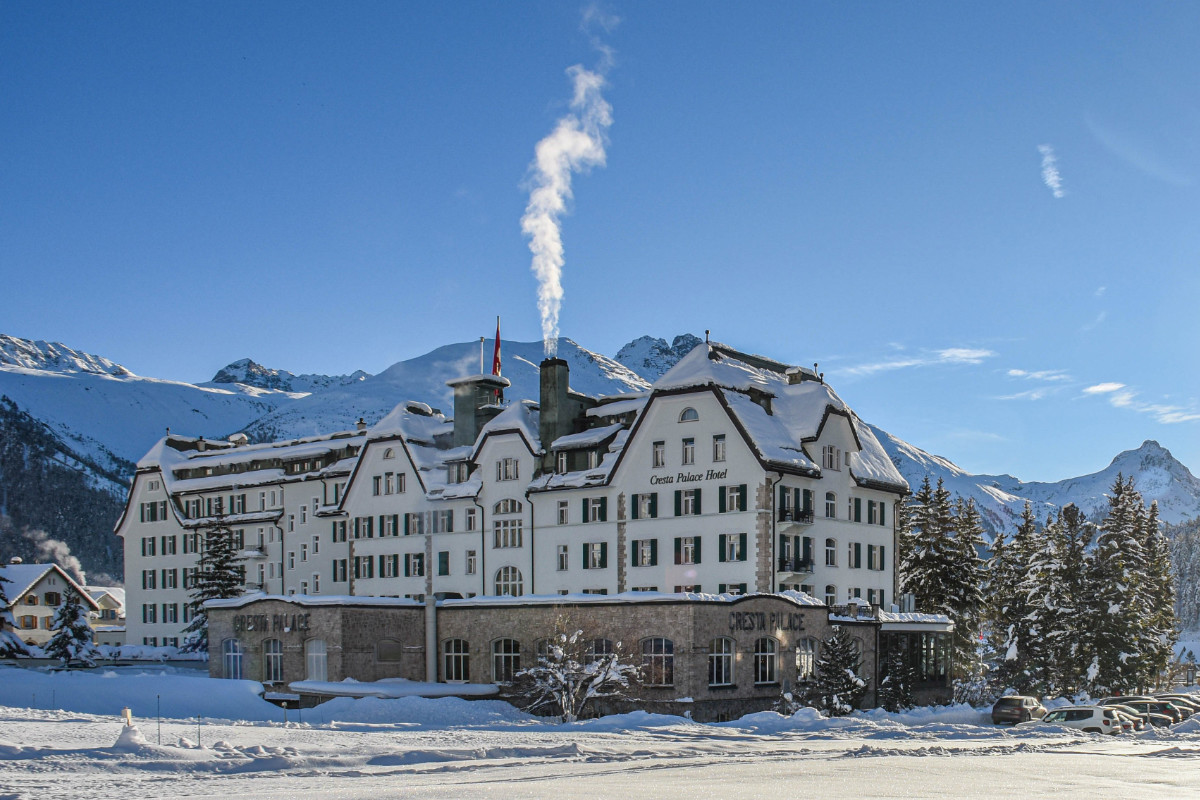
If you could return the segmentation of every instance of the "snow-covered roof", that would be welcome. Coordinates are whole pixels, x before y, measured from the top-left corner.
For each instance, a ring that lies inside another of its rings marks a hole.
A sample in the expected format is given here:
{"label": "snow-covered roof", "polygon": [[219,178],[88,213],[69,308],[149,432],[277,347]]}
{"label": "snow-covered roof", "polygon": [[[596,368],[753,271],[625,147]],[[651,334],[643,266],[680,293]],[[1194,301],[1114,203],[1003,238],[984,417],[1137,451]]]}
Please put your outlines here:
{"label": "snow-covered roof", "polygon": [[413,607],[425,605],[415,600],[407,598],[367,596],[363,595],[272,595],[260,593],[249,593],[239,597],[206,601],[204,606],[211,609],[232,608],[240,608],[255,602],[264,601],[284,602],[301,606],[398,606]]}
{"label": "snow-covered roof", "polygon": [[370,697],[390,699],[408,697],[436,698],[441,697],[484,697],[497,695],[500,687],[495,684],[428,682],[413,681],[402,678],[386,678],[376,681],[357,681],[351,678],[347,678],[340,682],[303,680],[291,682],[288,687],[296,692],[331,697]]}
{"label": "snow-covered roof", "polygon": [[881,630],[885,631],[894,630],[927,630],[941,632],[948,632],[954,630],[954,625],[948,616],[941,614],[910,612],[879,611],[878,616],[882,623]]}
{"label": "snow-covered roof", "polygon": [[551,450],[562,450],[577,449],[597,446],[624,428],[619,422],[611,425],[590,429],[576,434],[572,434],[560,437],[551,444]]}
{"label": "snow-covered roof", "polygon": [[85,588],[87,592],[94,600],[98,601],[106,595],[112,598],[122,610],[125,606],[125,591],[124,587],[107,587],[87,586]]}
{"label": "snow-covered roof", "polygon": [[65,579],[69,586],[73,588],[86,605],[91,606],[95,611],[100,609],[87,590],[78,583],[58,564],[50,563],[41,564],[10,564],[0,567],[0,576],[9,582],[3,587],[11,605],[15,604],[52,570]]}
{"label": "snow-covered roof", "polygon": [[539,434],[539,408],[537,402],[522,400],[511,405],[483,426],[472,452],[472,458],[477,457],[480,445],[489,434],[506,430],[515,430],[519,432],[532,452],[539,455],[542,451]]}
{"label": "snow-covered roof", "polygon": [[628,398],[601,404],[585,411],[585,416],[595,418],[602,418],[621,415],[629,413],[640,413],[648,401],[648,393],[639,393]]}
{"label": "snow-covered roof", "polygon": [[788,591],[776,593],[720,594],[685,592],[677,593],[629,591],[617,594],[602,595],[579,593],[542,595],[502,596],[478,596],[471,598],[439,600],[441,606],[500,606],[525,605],[594,604],[665,603],[676,603],[681,601],[723,603],[735,603],[751,598],[776,597],[803,606],[824,606],[821,602],[802,592]]}
{"label": "snow-covered roof", "polygon": [[653,385],[654,392],[711,386],[718,390],[764,460],[781,466],[808,471],[820,471],[804,449],[804,443],[814,441],[829,411],[847,415],[862,450],[851,454],[850,473],[861,482],[873,482],[904,489],[909,487],[868,426],[861,422],[838,395],[812,371],[737,352],[718,343],[698,345]]}

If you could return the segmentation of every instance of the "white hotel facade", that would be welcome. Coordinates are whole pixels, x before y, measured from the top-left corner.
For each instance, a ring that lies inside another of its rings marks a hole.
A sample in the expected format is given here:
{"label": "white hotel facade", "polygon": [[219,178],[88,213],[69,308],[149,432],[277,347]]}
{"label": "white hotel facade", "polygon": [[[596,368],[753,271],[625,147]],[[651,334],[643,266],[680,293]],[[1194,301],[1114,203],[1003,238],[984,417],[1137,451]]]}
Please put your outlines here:
{"label": "white hotel facade", "polygon": [[241,541],[246,591],[271,595],[408,597],[416,600],[494,595],[616,594],[643,591],[705,594],[802,591],[831,607],[853,601],[885,607],[896,601],[895,511],[908,487],[872,433],[815,372],[706,343],[693,350],[644,394],[592,399],[569,391],[567,363],[553,358],[542,363],[540,400],[503,403],[504,378],[481,375],[452,381],[455,408],[451,419],[421,403],[403,403],[373,426],[313,438],[265,444],[166,436],[140,462],[116,533],[124,539],[128,643],[177,645],[190,619],[190,586],[207,533],[229,527]]}

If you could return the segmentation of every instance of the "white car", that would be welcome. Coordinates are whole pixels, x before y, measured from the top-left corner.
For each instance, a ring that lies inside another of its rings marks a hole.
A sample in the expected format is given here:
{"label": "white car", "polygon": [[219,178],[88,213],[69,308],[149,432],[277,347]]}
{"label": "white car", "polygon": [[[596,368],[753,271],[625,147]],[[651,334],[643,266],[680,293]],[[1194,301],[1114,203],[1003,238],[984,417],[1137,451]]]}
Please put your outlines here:
{"label": "white car", "polygon": [[1111,708],[1091,706],[1070,706],[1056,709],[1047,713],[1037,724],[1051,724],[1081,729],[1087,732],[1106,734],[1116,734],[1132,728],[1131,724],[1117,711]]}

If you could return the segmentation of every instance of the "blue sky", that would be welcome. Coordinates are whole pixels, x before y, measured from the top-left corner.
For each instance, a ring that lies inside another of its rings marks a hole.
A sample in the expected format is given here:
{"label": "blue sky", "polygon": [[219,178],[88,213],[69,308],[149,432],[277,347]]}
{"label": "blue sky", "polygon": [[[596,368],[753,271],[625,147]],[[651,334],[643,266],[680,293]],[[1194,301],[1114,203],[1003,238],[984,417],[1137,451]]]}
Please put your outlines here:
{"label": "blue sky", "polygon": [[633,337],[693,332],[794,363],[815,363],[865,419],[971,470],[1051,481],[1101,468],[1119,451],[1156,438],[1189,466],[1200,469],[1200,227],[1197,222],[1200,163],[1200,5],[1184,3],[755,3],[610,3],[601,9],[619,25],[582,27],[582,6],[562,3],[201,3],[0,4],[0,267],[4,333],[65,343],[121,362],[139,374],[198,382],[240,356],[297,372],[376,371],[441,344],[490,334],[498,313],[507,339],[536,340],[541,334],[528,246],[521,230],[534,147],[570,109],[570,66],[600,67],[597,39],[613,51],[603,96],[613,109],[604,165],[574,177],[574,197],[564,218],[562,334],[609,355]]}

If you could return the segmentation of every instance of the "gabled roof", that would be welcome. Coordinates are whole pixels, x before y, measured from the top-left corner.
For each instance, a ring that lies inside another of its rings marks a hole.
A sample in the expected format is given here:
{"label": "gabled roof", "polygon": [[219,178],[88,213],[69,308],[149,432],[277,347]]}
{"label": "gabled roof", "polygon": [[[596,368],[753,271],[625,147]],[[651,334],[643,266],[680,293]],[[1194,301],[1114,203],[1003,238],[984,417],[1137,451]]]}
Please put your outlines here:
{"label": "gabled roof", "polygon": [[8,580],[4,590],[13,606],[50,572],[54,572],[63,578],[70,587],[80,596],[83,603],[98,611],[101,609],[85,588],[75,581],[62,567],[54,563],[44,564],[11,564],[0,567],[0,576]]}

